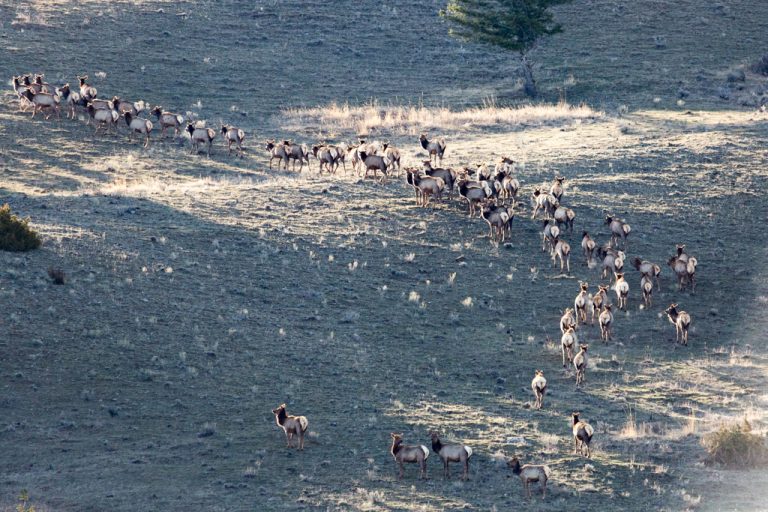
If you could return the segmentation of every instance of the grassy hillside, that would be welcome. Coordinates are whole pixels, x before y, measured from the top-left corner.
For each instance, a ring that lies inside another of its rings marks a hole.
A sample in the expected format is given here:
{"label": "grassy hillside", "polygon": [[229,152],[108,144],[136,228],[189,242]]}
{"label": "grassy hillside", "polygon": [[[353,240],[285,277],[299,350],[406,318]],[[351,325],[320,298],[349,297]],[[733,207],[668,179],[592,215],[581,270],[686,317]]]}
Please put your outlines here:
{"label": "grassy hillside", "polygon": [[[758,433],[766,430],[765,307],[768,281],[761,265],[767,250],[758,233],[765,210],[767,119],[738,100],[763,84],[752,74],[728,102],[717,97],[729,70],[759,57],[765,5],[738,1],[716,9],[705,2],[576,2],[557,11],[567,32],[543,43],[535,52],[546,100],[557,100],[565,82],[567,99],[591,107],[546,106],[517,111],[500,108],[518,98],[511,56],[451,40],[435,12],[442,4],[332,2],[63,2],[0,3],[0,40],[8,74],[41,70],[52,83],[87,71],[102,94],[140,98],[211,121],[234,121],[248,130],[246,159],[228,158],[218,139],[213,158],[188,154],[188,142],[154,141],[149,150],[127,143],[127,134],[97,136],[80,121],[29,119],[7,92],[0,102],[0,203],[7,202],[43,234],[44,247],[31,253],[0,253],[0,510],[12,510],[25,487],[39,510],[504,510],[522,505],[537,510],[756,510],[763,506],[766,473],[723,471],[705,466],[700,437],[724,423],[747,417]],[[311,174],[269,170],[260,140],[267,137],[350,139],[361,130],[401,147],[408,166],[424,158],[414,135],[425,128],[448,137],[445,165],[462,166],[510,154],[521,162],[522,197],[509,244],[492,245],[484,222],[468,218],[459,200],[420,210],[400,179],[383,186],[350,174],[318,177],[314,159]],[[586,268],[578,246],[582,229],[606,242],[606,211],[631,223],[629,254],[663,264],[662,288],[650,309],[640,309],[639,274],[630,268],[630,311],[616,315],[615,341],[602,344],[596,326],[579,330],[592,355],[584,388],[576,390],[572,373],[561,369],[559,317],[578,292],[578,281],[601,282],[598,270]],[[559,274],[540,248],[540,223],[529,220],[528,196],[558,174],[567,176],[565,202],[577,212],[571,275]],[[389,449],[389,432],[404,432],[407,442],[428,444],[429,429],[475,448],[469,482],[443,481],[436,455],[429,457],[430,480],[419,482],[412,466],[398,482]],[[548,497],[524,504],[521,483],[503,464],[513,454],[553,468]],[[311,421],[305,453],[287,450],[270,410],[282,402]],[[666,260],[681,242],[700,260],[697,293],[679,292]],[[573,455],[568,415],[575,409],[596,428],[590,461]],[[662,309],[675,301],[693,316],[690,346],[680,347]],[[550,383],[543,411],[530,409],[533,370],[543,369]],[[67,284],[54,286],[46,273],[50,267],[64,269]],[[679,80],[690,94],[678,106]],[[492,96],[498,103],[468,113]]]}

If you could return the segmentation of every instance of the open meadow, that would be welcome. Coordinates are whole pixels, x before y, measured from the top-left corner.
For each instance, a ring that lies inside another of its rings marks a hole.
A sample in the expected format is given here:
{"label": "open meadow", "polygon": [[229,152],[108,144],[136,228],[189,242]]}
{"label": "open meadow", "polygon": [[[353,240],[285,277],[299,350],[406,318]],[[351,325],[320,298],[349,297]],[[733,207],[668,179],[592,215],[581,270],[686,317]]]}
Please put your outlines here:
{"label": "open meadow", "polygon": [[[0,68],[8,83],[0,94],[0,204],[7,203],[44,236],[41,249],[22,253],[0,252],[0,511],[14,511],[23,488],[40,511],[280,511],[596,510],[768,511],[768,472],[727,470],[706,464],[702,437],[725,424],[748,420],[757,434],[768,431],[768,315],[768,246],[760,234],[768,217],[768,114],[758,109],[768,97],[768,78],[749,69],[763,55],[768,2],[576,0],[555,10],[565,32],[543,41],[532,55],[543,98],[532,104],[522,99],[515,55],[452,40],[437,13],[444,2],[139,0],[44,0],[25,4],[0,0]],[[317,159],[301,173],[268,168],[267,138],[304,143],[381,140],[401,148],[404,166],[419,166],[427,156],[417,140],[422,132],[446,137],[445,166],[459,168],[510,156],[519,162],[520,199],[507,243],[492,243],[484,220],[468,217],[466,202],[455,197],[420,209],[402,175],[382,184],[349,171],[319,176]],[[246,131],[245,158],[230,157],[219,135],[211,157],[189,153],[189,137],[160,139],[157,127],[147,149],[121,125],[117,134],[98,135],[80,119],[50,119],[20,111],[9,78],[40,71],[50,83],[74,83],[85,72],[101,95],[141,100],[210,124],[233,123]],[[609,238],[606,213],[631,224],[626,272],[630,288],[628,311],[615,310],[613,341],[601,342],[598,326],[582,325],[577,332],[590,355],[584,386],[577,389],[572,369],[562,369],[559,318],[573,303],[581,282],[608,284],[581,254],[582,230],[604,244]],[[541,220],[531,220],[530,194],[565,176],[564,204],[576,211],[570,273],[561,273],[541,246]],[[431,453],[425,482],[411,463],[400,481],[390,451],[390,432],[403,433],[407,443],[428,445],[430,430],[474,448],[467,482],[454,462],[447,482],[438,455]],[[547,494],[526,500],[519,478],[505,465],[511,456],[552,468]],[[310,421],[304,452],[288,449],[271,410],[281,403]],[[680,291],[668,262],[680,243],[698,259],[695,291]],[[634,256],[661,264],[661,285],[650,308],[641,307],[640,275],[629,262]],[[595,428],[590,460],[574,454],[570,416],[575,410]],[[663,311],[674,302],[693,317],[688,347],[675,343],[675,329]],[[538,368],[549,380],[542,410],[534,410],[530,382]],[[49,267],[65,271],[65,285],[51,284]]]}

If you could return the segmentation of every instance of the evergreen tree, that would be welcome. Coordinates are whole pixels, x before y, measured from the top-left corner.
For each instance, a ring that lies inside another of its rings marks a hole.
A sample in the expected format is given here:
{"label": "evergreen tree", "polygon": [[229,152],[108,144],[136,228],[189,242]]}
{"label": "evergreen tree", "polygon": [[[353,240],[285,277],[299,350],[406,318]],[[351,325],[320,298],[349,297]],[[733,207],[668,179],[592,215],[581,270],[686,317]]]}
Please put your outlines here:
{"label": "evergreen tree", "polygon": [[525,81],[524,90],[528,96],[535,97],[537,92],[531,65],[526,55],[534,46],[540,37],[562,32],[561,26],[554,22],[552,13],[549,7],[570,2],[572,0],[449,0],[446,8],[439,13],[452,23],[451,35],[467,40],[494,45],[520,54]]}

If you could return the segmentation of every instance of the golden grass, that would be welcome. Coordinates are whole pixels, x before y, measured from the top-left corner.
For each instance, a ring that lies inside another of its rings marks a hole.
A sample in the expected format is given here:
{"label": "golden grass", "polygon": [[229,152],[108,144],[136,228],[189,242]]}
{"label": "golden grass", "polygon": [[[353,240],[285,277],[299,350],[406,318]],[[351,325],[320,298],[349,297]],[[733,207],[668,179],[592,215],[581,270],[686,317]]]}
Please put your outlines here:
{"label": "golden grass", "polygon": [[447,131],[463,131],[482,128],[501,127],[507,129],[526,126],[535,126],[551,123],[579,120],[592,120],[604,117],[604,113],[585,105],[574,106],[563,102],[556,104],[534,104],[511,107],[499,107],[492,101],[485,102],[482,106],[458,111],[443,107],[384,105],[374,101],[366,105],[354,106],[347,104],[331,103],[325,106],[310,108],[287,109],[282,112],[282,128],[297,132],[312,131],[327,135],[353,132],[362,136],[378,134],[413,135],[432,130]]}

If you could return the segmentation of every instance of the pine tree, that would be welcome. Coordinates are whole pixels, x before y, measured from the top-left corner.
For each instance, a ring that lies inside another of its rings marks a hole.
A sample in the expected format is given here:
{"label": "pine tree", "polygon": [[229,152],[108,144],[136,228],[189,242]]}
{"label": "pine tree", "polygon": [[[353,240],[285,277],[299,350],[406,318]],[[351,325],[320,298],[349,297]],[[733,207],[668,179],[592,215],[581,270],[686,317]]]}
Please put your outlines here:
{"label": "pine tree", "polygon": [[553,15],[549,7],[570,2],[572,0],[449,0],[446,9],[439,14],[452,23],[451,35],[466,40],[494,45],[520,54],[525,81],[524,89],[527,96],[536,97],[537,91],[531,64],[527,57],[528,52],[533,48],[540,37],[561,32],[563,27],[553,21]]}

